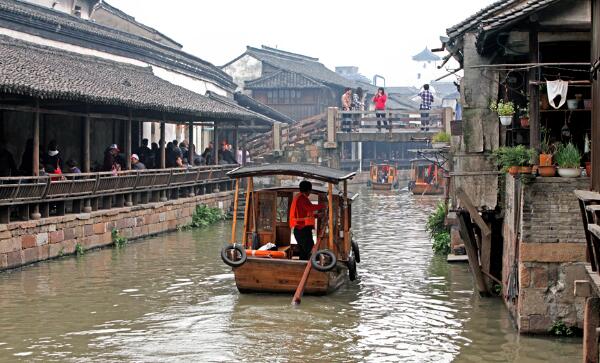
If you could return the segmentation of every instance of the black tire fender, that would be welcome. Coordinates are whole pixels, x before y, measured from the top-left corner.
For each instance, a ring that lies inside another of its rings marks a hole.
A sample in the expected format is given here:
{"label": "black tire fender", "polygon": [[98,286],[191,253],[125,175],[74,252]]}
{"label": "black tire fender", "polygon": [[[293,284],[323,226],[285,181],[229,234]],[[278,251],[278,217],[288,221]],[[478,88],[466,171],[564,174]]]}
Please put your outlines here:
{"label": "black tire fender", "polygon": [[[337,263],[337,259],[334,253],[330,250],[324,249],[325,250],[320,250],[315,253],[311,256],[311,263],[313,267],[317,270],[322,272],[326,272],[331,270],[335,267]],[[321,265],[320,262],[321,256],[328,257],[331,261],[326,265]]]}
{"label": "black tire fender", "polygon": [[360,252],[358,243],[356,241],[352,240],[351,243],[351,247],[355,261],[356,263],[360,263],[361,259],[360,258]]}
{"label": "black tire fender", "polygon": [[349,256],[347,263],[348,270],[350,282],[356,280],[357,274],[357,269],[356,262],[354,256]]}
{"label": "black tire fender", "polygon": [[[232,267],[238,267],[242,265],[246,262],[247,258],[246,252],[244,248],[237,244],[232,245],[224,246],[221,252],[221,258],[224,263]],[[240,255],[240,260],[232,260],[228,252],[232,250],[238,251]]]}

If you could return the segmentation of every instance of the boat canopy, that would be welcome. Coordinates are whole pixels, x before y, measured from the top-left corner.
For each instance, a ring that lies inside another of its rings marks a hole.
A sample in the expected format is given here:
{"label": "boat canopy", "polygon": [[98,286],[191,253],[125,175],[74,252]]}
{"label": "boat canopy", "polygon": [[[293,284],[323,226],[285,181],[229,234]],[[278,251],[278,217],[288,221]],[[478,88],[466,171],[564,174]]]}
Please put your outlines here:
{"label": "boat canopy", "polygon": [[227,173],[228,176],[233,179],[256,176],[285,175],[298,176],[336,184],[343,181],[348,180],[354,177],[356,173],[343,171],[321,166],[309,164],[291,163],[280,163],[276,164],[267,164],[256,166],[250,166],[240,167]]}

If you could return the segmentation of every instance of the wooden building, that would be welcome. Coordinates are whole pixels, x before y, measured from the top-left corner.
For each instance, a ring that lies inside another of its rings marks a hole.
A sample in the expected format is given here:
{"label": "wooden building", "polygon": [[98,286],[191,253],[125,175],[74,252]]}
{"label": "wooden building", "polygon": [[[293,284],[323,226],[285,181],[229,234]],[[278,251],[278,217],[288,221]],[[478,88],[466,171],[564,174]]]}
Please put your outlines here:
{"label": "wooden building", "polygon": [[[480,254],[468,257],[475,272],[480,269],[489,286],[498,283],[502,291],[501,295],[521,333],[546,333],[555,322],[562,322],[568,326],[582,327],[584,298],[573,294],[573,282],[585,276],[586,248],[586,237],[579,218],[579,207],[573,190],[589,188],[591,178],[534,177],[514,177],[499,171],[491,154],[501,146],[525,145],[539,151],[543,127],[551,142],[575,143],[586,161],[585,135],[597,146],[597,138],[591,137],[592,110],[583,104],[598,106],[597,95],[593,95],[589,71],[597,56],[590,58],[591,49],[595,49],[591,24],[591,0],[555,0],[527,1],[510,0],[496,2],[449,29],[443,46],[449,53],[444,60],[454,57],[464,71],[461,86],[462,120],[453,126],[453,169],[451,173],[454,206],[461,207],[459,215],[469,214],[480,226],[474,229],[484,230],[482,216],[492,237],[474,249]],[[566,99],[586,100],[575,109],[564,106],[547,110],[541,101],[547,81],[562,80],[569,84]],[[497,100],[512,101],[517,108],[529,108],[529,125],[523,125],[516,114],[509,126],[501,126],[497,114],[490,110],[490,103]],[[471,238],[461,219],[461,236],[464,241]]]}
{"label": "wooden building", "polygon": [[248,46],[246,52],[224,65],[222,69],[231,76],[241,91],[258,101],[263,103],[294,119],[299,120],[324,113],[328,107],[340,106],[342,96],[345,87],[355,87],[354,83],[324,66],[318,59],[265,46],[258,48]]}

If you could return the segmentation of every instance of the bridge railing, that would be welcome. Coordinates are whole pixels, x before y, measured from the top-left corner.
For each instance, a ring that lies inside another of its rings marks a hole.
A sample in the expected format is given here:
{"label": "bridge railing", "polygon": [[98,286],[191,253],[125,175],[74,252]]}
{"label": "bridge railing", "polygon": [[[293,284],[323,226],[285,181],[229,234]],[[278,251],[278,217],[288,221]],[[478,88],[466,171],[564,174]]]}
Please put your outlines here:
{"label": "bridge railing", "polygon": [[433,110],[391,110],[379,111],[375,110],[361,111],[349,111],[337,110],[335,120],[336,128],[336,132],[381,132],[379,131],[395,132],[412,131],[426,126],[431,131],[438,131],[444,128],[444,109],[435,109]]}
{"label": "bridge railing", "polygon": [[[64,210],[64,203],[69,202],[74,205],[73,210],[80,213],[83,201],[90,210],[140,203],[177,198],[181,195],[185,196],[208,193],[218,190],[231,190],[233,183],[225,174],[237,165],[223,165],[221,166],[203,166],[199,167],[130,171],[69,174],[43,176],[0,177],[0,223],[9,223],[12,215],[17,214],[20,219],[28,220],[31,209],[39,209],[41,204],[47,209],[45,214],[49,214],[48,205],[63,205],[57,210]],[[42,217],[45,215],[42,207]]]}

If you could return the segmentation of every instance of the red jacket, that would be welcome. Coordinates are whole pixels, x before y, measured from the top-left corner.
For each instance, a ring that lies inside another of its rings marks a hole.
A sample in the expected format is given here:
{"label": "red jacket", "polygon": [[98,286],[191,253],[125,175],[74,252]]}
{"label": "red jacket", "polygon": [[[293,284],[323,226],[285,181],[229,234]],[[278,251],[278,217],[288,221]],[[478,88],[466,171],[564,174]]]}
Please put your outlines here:
{"label": "red jacket", "polygon": [[378,110],[385,110],[385,106],[387,99],[387,95],[384,95],[386,94],[381,95],[378,94],[373,97],[373,101],[375,104],[375,109]]}
{"label": "red jacket", "polygon": [[315,219],[314,212],[322,209],[327,206],[320,204],[314,205],[307,196],[299,192],[294,198],[290,210],[290,218],[289,220],[290,228],[296,228],[300,229],[309,226],[315,226]]}

